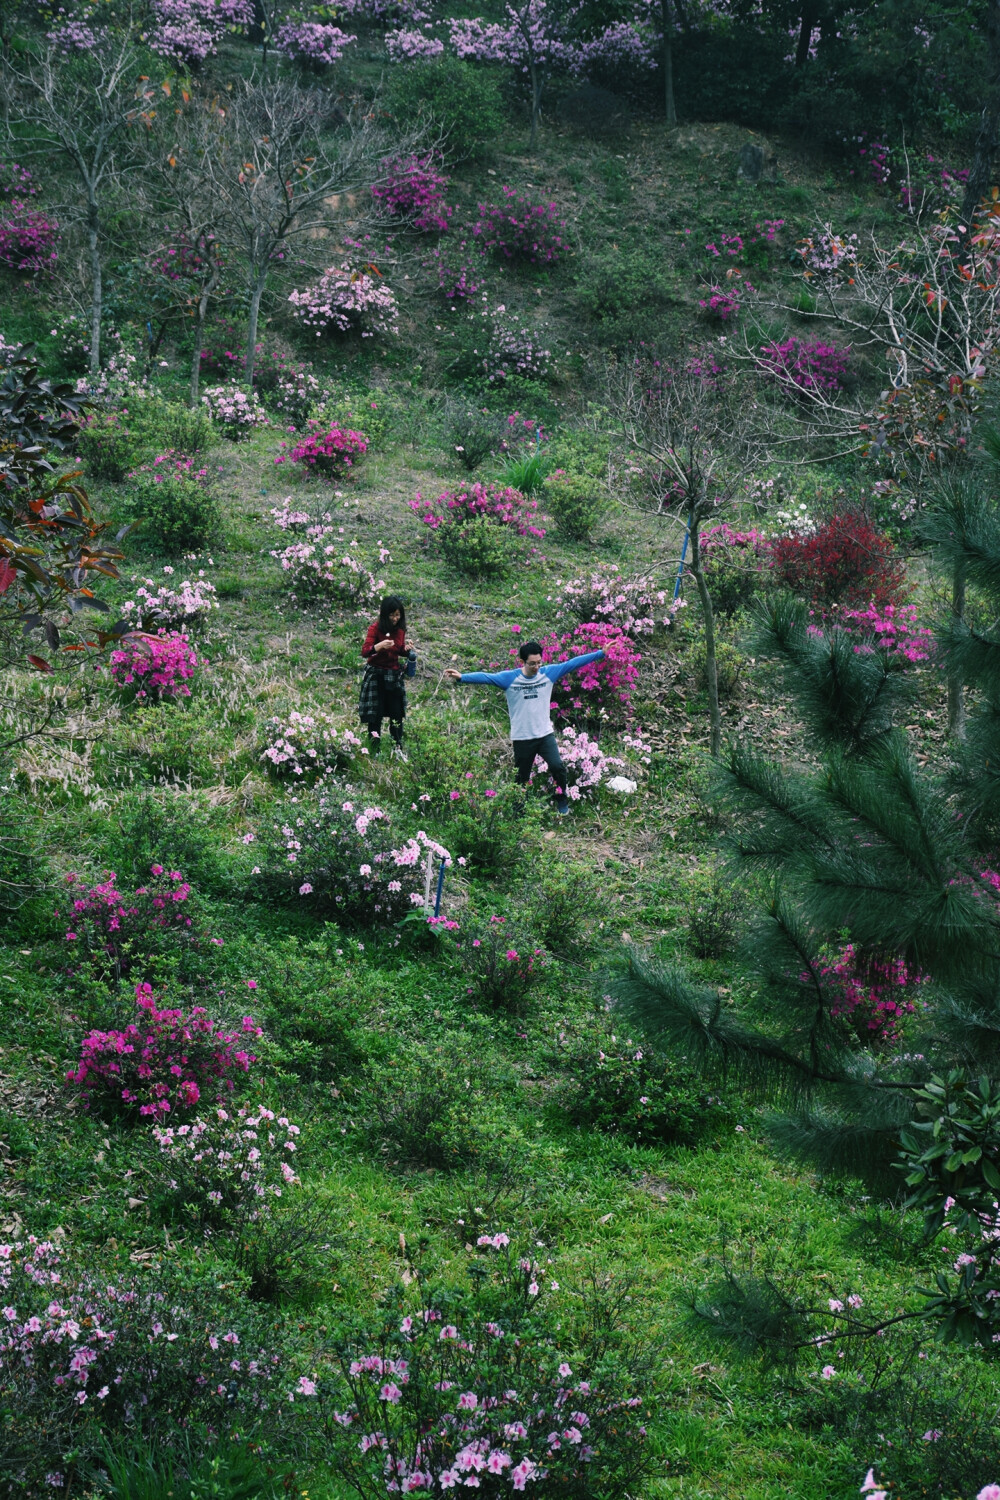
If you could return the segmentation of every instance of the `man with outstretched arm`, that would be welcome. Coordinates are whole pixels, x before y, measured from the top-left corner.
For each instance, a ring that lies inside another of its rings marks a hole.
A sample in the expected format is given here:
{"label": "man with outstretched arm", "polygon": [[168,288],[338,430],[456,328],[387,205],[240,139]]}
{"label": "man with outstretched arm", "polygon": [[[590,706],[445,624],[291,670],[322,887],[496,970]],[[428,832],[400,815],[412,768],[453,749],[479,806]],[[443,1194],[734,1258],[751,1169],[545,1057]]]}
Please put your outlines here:
{"label": "man with outstretched arm", "polygon": [[489,684],[504,690],[510,717],[510,731],[518,782],[523,785],[528,783],[536,755],[543,758],[557,786],[557,809],[562,814],[568,814],[569,804],[566,789],[566,773],[551,722],[550,709],[553,686],[566,674],[604,657],[604,650],[587,653],[562,662],[542,665],[542,647],[537,641],[528,641],[521,645],[519,652],[522,669],[496,673],[478,672],[460,673],[451,667],[444,674],[452,683]]}

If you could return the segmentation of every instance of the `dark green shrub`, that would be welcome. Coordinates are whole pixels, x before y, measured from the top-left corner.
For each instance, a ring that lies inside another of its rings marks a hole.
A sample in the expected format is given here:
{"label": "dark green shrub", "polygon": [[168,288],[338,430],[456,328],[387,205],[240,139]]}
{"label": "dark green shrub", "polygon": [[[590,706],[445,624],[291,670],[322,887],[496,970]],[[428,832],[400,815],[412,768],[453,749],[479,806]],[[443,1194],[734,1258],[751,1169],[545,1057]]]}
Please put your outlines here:
{"label": "dark green shrub", "polygon": [[737,890],[716,873],[707,892],[690,908],[688,919],[688,944],[694,956],[700,959],[718,959],[731,951],[735,944],[741,923],[742,905]]}
{"label": "dark green shrub", "polygon": [[602,1038],[580,1040],[558,1053],[558,1064],[568,1075],[558,1097],[558,1106],[570,1123],[617,1135],[640,1146],[672,1142],[689,1143],[729,1118],[718,1097],[707,1094],[699,1078],[646,1046],[606,1035]]}
{"label": "dark green shrub", "polygon": [[464,576],[489,580],[504,578],[511,570],[522,551],[518,544],[519,540],[510,528],[498,525],[486,517],[479,517],[461,524],[445,525],[439,529],[437,541],[442,554],[451,567]]}
{"label": "dark green shrub", "polygon": [[582,540],[589,538],[605,510],[606,504],[597,482],[587,475],[572,474],[559,470],[545,481],[543,502],[546,513],[554,519],[560,532],[571,539]]}
{"label": "dark green shrub", "polygon": [[441,57],[437,59],[412,62],[391,69],[384,98],[385,106],[396,118],[408,126],[421,117],[430,119],[447,134],[446,152],[453,160],[492,154],[504,133],[505,115],[499,82],[491,71],[451,57]]}
{"label": "dark green shrub", "polygon": [[510,876],[517,872],[524,858],[526,798],[523,788],[508,782],[496,788],[466,790],[460,780],[456,798],[446,791],[443,806],[436,810],[436,820],[443,840],[453,857],[466,857],[474,873],[497,877]]}
{"label": "dark green shrub", "polygon": [[210,445],[213,435],[212,424],[207,412],[202,406],[191,408],[179,402],[169,402],[157,397],[152,397],[137,405],[131,415],[133,426],[143,439],[145,447],[157,453],[173,451],[179,454],[201,453]]}
{"label": "dark green shrub", "polygon": [[90,415],[81,429],[78,444],[79,458],[87,476],[100,481],[121,482],[142,460],[149,446],[133,424],[127,424],[118,413],[100,411]]}
{"label": "dark green shrub", "polygon": [[531,996],[549,967],[548,956],[523,920],[495,914],[485,918],[466,911],[455,937],[457,957],[468,996],[475,1002],[487,1008],[517,1015],[525,1014]]}
{"label": "dark green shrub", "polygon": [[503,416],[450,399],[445,402],[442,414],[442,425],[445,450],[454,454],[468,471],[473,471],[488,457],[499,450],[508,436],[508,426]]}
{"label": "dark green shrub", "polygon": [[162,454],[128,475],[125,502],[126,513],[140,525],[140,534],[146,542],[171,554],[186,550],[198,550],[218,535],[221,525],[221,513],[217,497],[209,483],[207,469],[196,468],[194,460],[177,451]]}
{"label": "dark green shrub", "polygon": [[585,951],[592,926],[603,907],[600,893],[591,874],[585,866],[547,863],[526,882],[520,894],[528,921],[541,944],[556,956],[570,958],[581,955]]}
{"label": "dark green shrub", "polygon": [[232,894],[234,878],[233,861],[224,846],[225,814],[190,793],[177,794],[164,789],[153,794],[126,794],[115,806],[100,856],[125,882],[140,883],[155,862],[169,869],[180,868],[200,892],[218,895]]}
{"label": "dark green shrub", "polygon": [[605,251],[586,259],[576,286],[576,301],[580,314],[600,324],[604,341],[615,343],[633,337],[648,336],[651,318],[654,322],[675,299],[668,277],[664,271],[662,250],[658,247],[639,246],[629,249]]}

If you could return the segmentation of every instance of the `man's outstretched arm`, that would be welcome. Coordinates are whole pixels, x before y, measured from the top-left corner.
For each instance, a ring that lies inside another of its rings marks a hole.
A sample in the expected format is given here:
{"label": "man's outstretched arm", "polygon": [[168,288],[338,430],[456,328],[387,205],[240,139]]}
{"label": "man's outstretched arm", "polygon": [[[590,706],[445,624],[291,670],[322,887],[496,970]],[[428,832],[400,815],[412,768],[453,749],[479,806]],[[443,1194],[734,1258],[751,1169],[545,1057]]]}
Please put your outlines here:
{"label": "man's outstretched arm", "polygon": [[599,650],[572,658],[564,662],[548,664],[542,669],[549,680],[555,683],[563,676],[590,663],[605,658],[605,650]]}
{"label": "man's outstretched arm", "polygon": [[483,684],[492,685],[502,689],[509,687],[519,674],[517,670],[495,673],[478,672],[460,673],[455,669],[449,667],[445,672],[445,676],[454,683],[459,682],[470,684]]}

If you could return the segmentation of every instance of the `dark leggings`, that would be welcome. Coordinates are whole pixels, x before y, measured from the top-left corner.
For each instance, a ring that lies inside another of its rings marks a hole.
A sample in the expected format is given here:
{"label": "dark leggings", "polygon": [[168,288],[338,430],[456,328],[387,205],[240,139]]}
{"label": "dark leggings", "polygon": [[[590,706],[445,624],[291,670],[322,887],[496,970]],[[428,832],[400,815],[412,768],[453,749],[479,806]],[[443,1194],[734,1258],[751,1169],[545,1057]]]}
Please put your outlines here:
{"label": "dark leggings", "polygon": [[513,740],[512,746],[519,784],[524,785],[528,783],[536,756],[542,756],[555,782],[560,795],[566,795],[566,770],[561,758],[555,734],[551,733],[540,738],[524,740]]}
{"label": "dark leggings", "polygon": [[[401,744],[403,736],[403,720],[389,719],[389,729],[392,740],[397,744]],[[368,722],[368,738],[373,741],[380,738],[384,720],[379,720]]]}

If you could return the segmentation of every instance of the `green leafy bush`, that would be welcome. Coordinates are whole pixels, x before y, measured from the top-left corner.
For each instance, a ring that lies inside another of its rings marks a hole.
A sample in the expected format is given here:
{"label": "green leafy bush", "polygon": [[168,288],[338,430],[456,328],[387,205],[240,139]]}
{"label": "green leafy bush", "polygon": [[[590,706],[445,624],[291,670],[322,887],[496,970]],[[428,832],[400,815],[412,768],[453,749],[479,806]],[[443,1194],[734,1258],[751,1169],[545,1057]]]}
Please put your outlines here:
{"label": "green leafy bush", "polygon": [[505,114],[499,82],[492,73],[450,56],[432,60],[417,60],[395,68],[389,74],[384,106],[399,120],[410,126],[420,117],[429,118],[448,135],[444,150],[453,159],[491,155],[504,133]]}
{"label": "green leafy bush", "polygon": [[515,489],[526,495],[531,495],[541,491],[549,467],[546,456],[537,450],[512,457],[505,465],[499,476],[499,483]]}
{"label": "green leafy bush", "polygon": [[694,956],[701,959],[717,959],[732,951],[741,923],[742,905],[737,890],[715,873],[709,886],[690,908],[688,919],[688,942]]}
{"label": "green leafy bush", "polygon": [[522,553],[517,537],[510,528],[498,525],[486,517],[479,517],[459,525],[441,527],[437,540],[441,552],[448,564],[464,576],[489,580],[501,579],[509,573]]}
{"label": "green leafy bush", "polygon": [[121,482],[141,462],[148,446],[141,434],[118,413],[100,411],[90,415],[81,428],[78,446],[79,457],[87,476],[102,481]]}
{"label": "green leafy bush", "polygon": [[719,1098],[706,1093],[699,1078],[648,1047],[608,1035],[574,1042],[560,1051],[556,1060],[568,1076],[558,1096],[558,1106],[572,1125],[591,1127],[643,1146],[673,1142],[689,1143],[729,1118]]}
{"label": "green leafy bush", "polygon": [[521,893],[524,911],[532,929],[543,946],[558,957],[572,958],[584,954],[593,924],[604,907],[599,890],[587,867],[577,864],[560,863],[547,863],[526,882]]}
{"label": "green leafy bush", "polygon": [[605,503],[596,480],[586,475],[574,474],[559,470],[544,482],[544,504],[546,512],[554,519],[560,532],[573,540],[585,540],[589,538],[605,510]]}
{"label": "green leafy bush", "polygon": [[203,547],[216,537],[221,527],[221,513],[217,497],[209,483],[207,468],[196,469],[194,460],[181,453],[171,451],[162,454],[128,475],[125,508],[128,515],[141,524],[141,534],[145,540],[171,554]]}
{"label": "green leafy bush", "polygon": [[509,878],[521,865],[525,853],[524,826],[526,798],[523,788],[507,782],[496,788],[466,788],[460,779],[456,792],[446,791],[440,807],[431,806],[431,811],[453,856],[466,858],[476,874]]}
{"label": "green leafy bush", "polygon": [[[733,700],[740,691],[744,671],[747,665],[747,658],[731,643],[717,637],[715,644],[717,684],[720,700]],[[698,682],[702,687],[707,688],[707,656],[704,642],[700,640],[693,654],[693,662]]]}
{"label": "green leafy bush", "polygon": [[200,454],[211,444],[213,433],[211,420],[204,407],[191,408],[179,402],[172,402],[153,396],[138,404],[131,414],[132,424],[143,440],[146,447],[156,452],[172,450],[181,454]]}
{"label": "green leafy bush", "polygon": [[605,341],[615,343],[634,337],[648,336],[651,321],[662,315],[675,298],[665,270],[662,249],[657,245],[602,252],[586,260],[576,288],[576,301],[580,314],[597,322]]}
{"label": "green leafy bush", "polygon": [[454,454],[468,471],[474,471],[488,457],[499,450],[508,436],[508,425],[501,415],[454,400],[447,400],[442,411],[442,432],[446,451]]}

